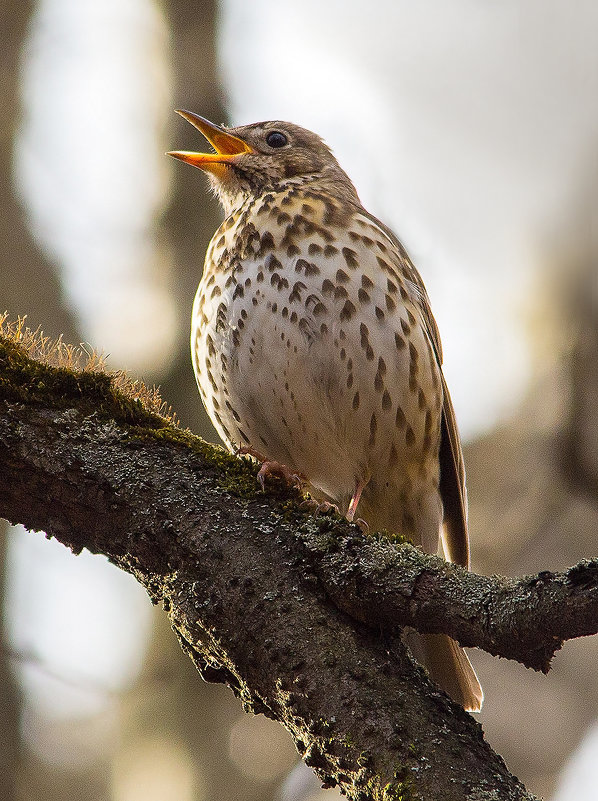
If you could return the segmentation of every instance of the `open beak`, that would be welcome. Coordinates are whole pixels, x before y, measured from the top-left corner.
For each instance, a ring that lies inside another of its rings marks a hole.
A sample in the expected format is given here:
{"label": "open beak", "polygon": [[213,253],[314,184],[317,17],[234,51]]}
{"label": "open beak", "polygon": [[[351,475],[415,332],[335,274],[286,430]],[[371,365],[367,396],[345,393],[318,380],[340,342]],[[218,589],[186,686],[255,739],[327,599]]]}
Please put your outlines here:
{"label": "open beak", "polygon": [[185,151],[172,151],[167,154],[198,168],[213,172],[217,171],[219,165],[230,162],[240,155],[246,153],[253,152],[252,148],[243,140],[202,117],[186,110],[176,110],[180,115],[202,133],[216,152],[212,153],[200,153]]}

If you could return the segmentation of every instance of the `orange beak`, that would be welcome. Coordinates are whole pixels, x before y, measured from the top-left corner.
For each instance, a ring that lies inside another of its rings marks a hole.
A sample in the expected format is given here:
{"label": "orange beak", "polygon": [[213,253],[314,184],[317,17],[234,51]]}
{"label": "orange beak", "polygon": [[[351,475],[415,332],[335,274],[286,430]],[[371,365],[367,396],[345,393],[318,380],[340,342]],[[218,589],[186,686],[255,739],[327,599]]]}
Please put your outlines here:
{"label": "orange beak", "polygon": [[216,152],[212,153],[200,153],[185,151],[172,151],[167,154],[201,169],[217,173],[218,165],[229,163],[241,154],[253,152],[252,148],[243,140],[204,118],[191,112],[183,110],[176,110],[179,114],[201,132]]}

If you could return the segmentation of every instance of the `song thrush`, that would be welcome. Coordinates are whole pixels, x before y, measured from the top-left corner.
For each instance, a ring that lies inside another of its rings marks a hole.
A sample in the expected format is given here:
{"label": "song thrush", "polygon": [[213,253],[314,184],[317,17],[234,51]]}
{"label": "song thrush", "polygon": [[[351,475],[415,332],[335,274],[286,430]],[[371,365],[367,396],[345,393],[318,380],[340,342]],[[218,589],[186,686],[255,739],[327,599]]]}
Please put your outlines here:
{"label": "song thrush", "polygon": [[[207,138],[215,153],[171,152],[175,157],[205,171],[224,208],[226,218],[211,240],[193,309],[191,341],[193,363],[201,398],[220,436],[232,451],[241,446],[305,478],[317,497],[335,503],[351,520],[357,511],[373,530],[385,529],[405,536],[428,552],[436,553],[441,537],[445,558],[467,567],[469,560],[465,483],[461,447],[452,404],[443,378],[441,344],[425,287],[401,243],[387,227],[364,209],[352,184],[320,137],[291,123],[276,121],[224,129],[188,111],[178,112]],[[414,649],[434,680],[467,709],[480,710],[483,694],[467,655],[445,635],[417,635]]]}

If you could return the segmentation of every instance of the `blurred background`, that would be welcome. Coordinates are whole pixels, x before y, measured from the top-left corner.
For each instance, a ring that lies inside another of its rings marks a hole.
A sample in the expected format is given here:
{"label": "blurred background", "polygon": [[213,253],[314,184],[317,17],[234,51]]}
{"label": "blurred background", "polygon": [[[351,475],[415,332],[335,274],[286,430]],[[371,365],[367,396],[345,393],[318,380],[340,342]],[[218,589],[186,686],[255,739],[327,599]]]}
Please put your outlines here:
{"label": "blurred background", "polygon": [[[163,157],[167,148],[202,149],[201,137],[171,111],[183,106],[219,122],[241,124],[269,118],[291,120],[323,134],[353,179],[365,205],[399,233],[426,281],[444,342],[446,371],[466,445],[474,570],[512,575],[564,567],[597,554],[598,506],[598,7],[592,0],[422,0],[328,0],[186,2],[182,0],[3,0],[0,11],[0,310],[27,317],[30,327],[105,351],[111,365],[158,384],[184,425],[214,440],[195,389],[188,351],[190,309],[208,241],[221,216],[200,172]],[[204,684],[180,650],[162,611],[154,609],[135,581],[96,556],[74,557],[62,546],[0,523],[0,592],[4,600],[0,657],[0,799],[114,801],[335,801],[336,791],[323,791],[300,765],[287,732],[264,717],[248,717],[227,688]],[[487,693],[482,720],[489,741],[532,791],[554,801],[591,801],[598,783],[598,637],[567,643],[547,678],[476,651],[472,656]]]}

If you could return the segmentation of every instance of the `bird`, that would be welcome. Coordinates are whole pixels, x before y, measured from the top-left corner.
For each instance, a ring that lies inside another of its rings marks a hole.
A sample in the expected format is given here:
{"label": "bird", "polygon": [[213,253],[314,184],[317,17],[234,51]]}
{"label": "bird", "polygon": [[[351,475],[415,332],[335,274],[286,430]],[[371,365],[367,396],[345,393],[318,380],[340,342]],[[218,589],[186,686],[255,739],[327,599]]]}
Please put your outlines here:
{"label": "bird", "polygon": [[[295,124],[276,120],[235,127],[220,126],[192,112],[179,109],[178,113],[201,132],[211,147],[210,152],[172,151],[168,154],[203,171],[224,210],[224,220],[210,241],[192,312],[191,353],[200,396],[214,427],[232,452],[250,453],[262,462],[260,478],[272,475],[301,479],[315,497],[373,530],[398,534],[429,553],[437,553],[441,544],[444,558],[469,569],[466,486],[462,450],[453,407],[442,369],[442,344],[424,284],[399,238],[361,204],[355,187],[321,137]],[[464,650],[448,635],[410,633],[408,645],[436,683],[468,711],[479,711],[484,697],[480,683]],[[380,130],[380,143],[388,137]]]}

